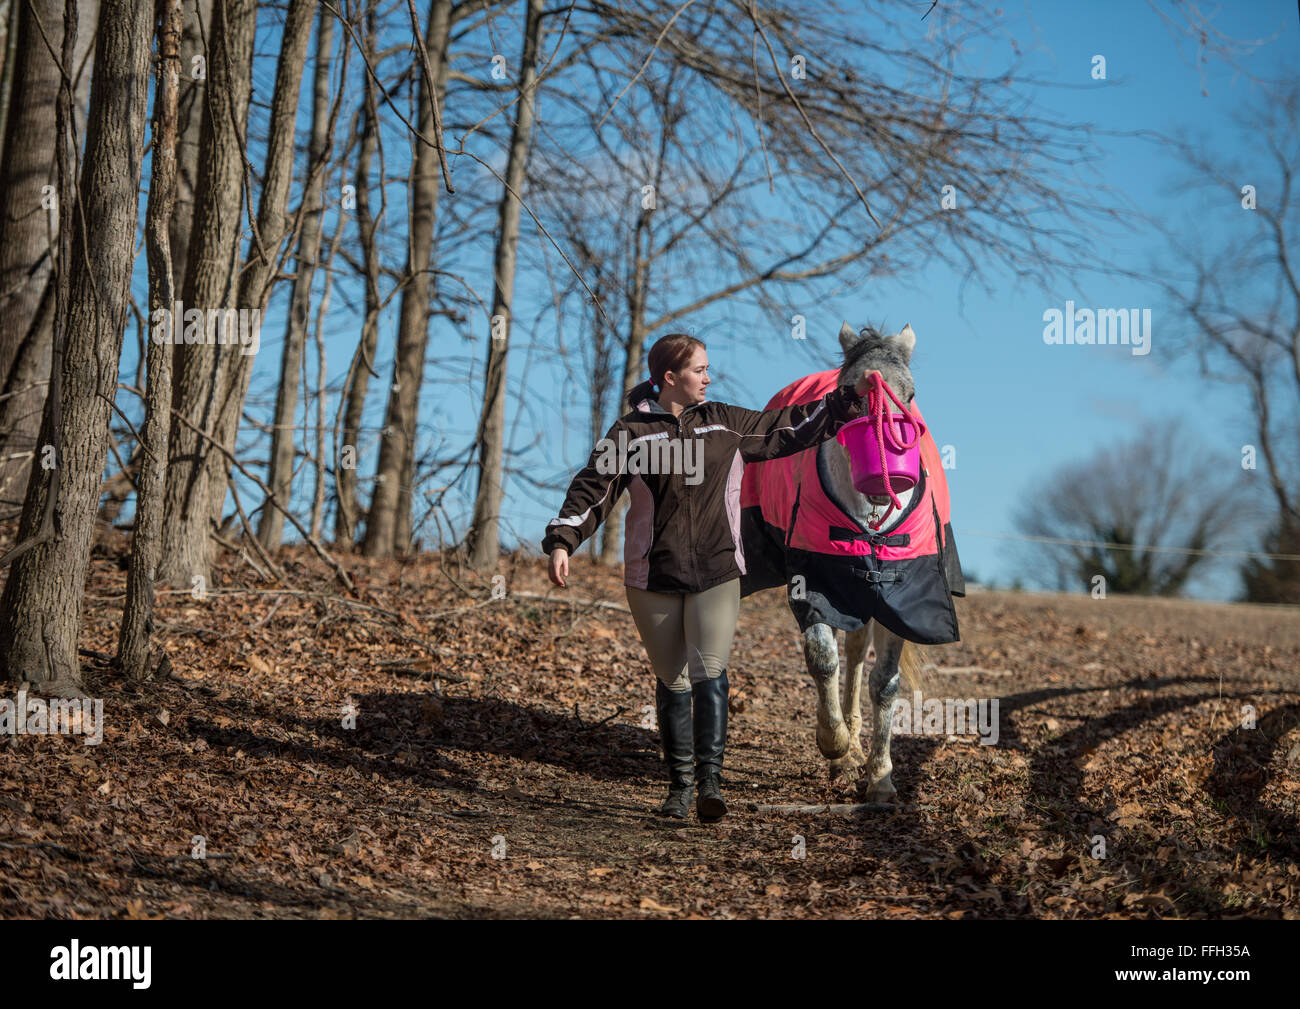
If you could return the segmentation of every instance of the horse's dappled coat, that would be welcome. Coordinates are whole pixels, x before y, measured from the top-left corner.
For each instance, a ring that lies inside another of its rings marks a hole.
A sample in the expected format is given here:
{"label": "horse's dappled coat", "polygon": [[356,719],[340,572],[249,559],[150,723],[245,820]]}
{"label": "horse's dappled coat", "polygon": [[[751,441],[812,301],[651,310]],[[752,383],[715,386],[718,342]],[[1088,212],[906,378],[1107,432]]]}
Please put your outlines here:
{"label": "horse's dappled coat", "polygon": [[[816,447],[783,458],[746,465],[741,490],[741,525],[747,573],[742,577],[742,595],[785,583],[790,606],[803,631],[816,622],[854,631],[872,619],[904,639],[924,644],[948,643],[960,639],[952,595],[966,595],[951,525],[948,489],[939,454],[927,426],[921,441],[922,478],[904,509],[902,521],[884,533],[865,529],[837,506],[826,493],[818,469]],[[808,376],[786,387],[767,404],[768,410],[817,400],[836,385],[840,372],[832,370]],[[914,399],[908,409],[923,421]]]}

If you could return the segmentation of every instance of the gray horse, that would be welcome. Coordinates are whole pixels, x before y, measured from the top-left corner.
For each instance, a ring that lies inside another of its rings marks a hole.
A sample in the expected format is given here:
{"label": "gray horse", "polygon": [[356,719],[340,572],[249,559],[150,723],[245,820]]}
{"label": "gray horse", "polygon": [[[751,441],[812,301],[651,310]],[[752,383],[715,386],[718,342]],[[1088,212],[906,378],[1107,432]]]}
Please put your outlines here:
{"label": "gray horse", "polygon": [[[886,514],[889,498],[863,495],[853,485],[847,451],[834,437],[795,456],[747,466],[741,498],[743,545],[747,570],[742,579],[742,595],[780,584],[787,586],[788,601],[804,635],[804,657],[817,689],[817,746],[828,760],[831,779],[858,780],[863,799],[869,802],[895,802],[890,746],[894,704],[902,683],[910,692],[921,687],[919,644],[937,644],[959,639],[951,596],[965,593],[948,514],[947,486],[931,440],[922,450],[923,472],[918,485],[897,495],[901,506]],[[857,333],[845,322],[839,336],[845,359],[838,371],[809,376],[778,394],[768,406],[807,401],[833,383],[852,386],[864,374],[878,372],[902,403],[910,405],[915,391],[910,362],[916,339],[910,325],[888,337],[869,327]],[[868,650],[874,643],[875,657],[867,683],[871,707],[870,757],[861,748],[861,687]],[[835,628],[844,629],[848,668],[841,684]]]}

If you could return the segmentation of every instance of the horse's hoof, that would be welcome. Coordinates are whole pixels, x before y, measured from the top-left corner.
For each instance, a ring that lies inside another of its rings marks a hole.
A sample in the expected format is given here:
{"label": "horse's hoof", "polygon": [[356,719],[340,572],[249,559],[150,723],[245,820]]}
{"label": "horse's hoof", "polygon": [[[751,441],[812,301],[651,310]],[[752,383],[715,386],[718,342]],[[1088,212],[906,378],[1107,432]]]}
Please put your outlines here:
{"label": "horse's hoof", "polygon": [[862,795],[863,801],[868,803],[897,804],[898,796],[888,774],[869,787],[864,788]]}
{"label": "horse's hoof", "polygon": [[845,757],[830,761],[828,765],[830,780],[850,784],[856,781],[859,776],[860,763],[851,753]]}

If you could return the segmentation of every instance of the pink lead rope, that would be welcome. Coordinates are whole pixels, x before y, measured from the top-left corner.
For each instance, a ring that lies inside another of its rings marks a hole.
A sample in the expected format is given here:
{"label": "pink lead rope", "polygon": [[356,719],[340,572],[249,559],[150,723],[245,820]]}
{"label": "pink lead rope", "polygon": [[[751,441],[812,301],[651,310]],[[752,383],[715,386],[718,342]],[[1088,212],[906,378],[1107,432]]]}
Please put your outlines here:
{"label": "pink lead rope", "polygon": [[[890,501],[889,507],[877,521],[868,523],[871,529],[878,529],[891,514],[895,507],[902,507],[900,499],[896,495],[890,482],[884,442],[885,428],[889,427],[890,440],[898,450],[907,450],[917,445],[925,430],[925,424],[912,416],[877,370],[868,379],[870,386],[867,394],[868,406],[867,415],[872,418],[871,424],[875,432],[882,473]],[[913,440],[909,442],[904,441],[902,423],[904,419],[910,422],[915,433]],[[896,416],[885,400],[886,393],[900,411]]]}

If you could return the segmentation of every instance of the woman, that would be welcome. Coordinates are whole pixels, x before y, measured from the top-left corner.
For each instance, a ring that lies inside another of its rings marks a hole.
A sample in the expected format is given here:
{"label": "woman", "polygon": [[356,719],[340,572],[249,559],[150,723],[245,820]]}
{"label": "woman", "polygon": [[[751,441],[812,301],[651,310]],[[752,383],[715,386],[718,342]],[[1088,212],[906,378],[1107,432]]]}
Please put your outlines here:
{"label": "woman", "polygon": [[839,387],[813,403],[760,412],[707,400],[709,362],[703,342],[685,334],[668,334],[656,342],[647,356],[651,378],[628,394],[629,411],[615,423],[572,482],[558,517],[549,522],[542,548],[549,556],[549,577],[565,588],[571,554],[593,534],[626,489],[631,499],[625,534],[625,581],[628,603],[657,678],[656,707],[671,789],[659,812],[677,819],[687,818],[693,790],[698,787],[697,817],[710,823],[727,813],[719,787],[725,747],[729,686],[726,674],[740,603],[740,576],[745,570],[740,531],[740,488],[744,462],[773,459],[804,450],[835,434],[844,423],[859,416],[868,386],[864,377],[855,388]]}

